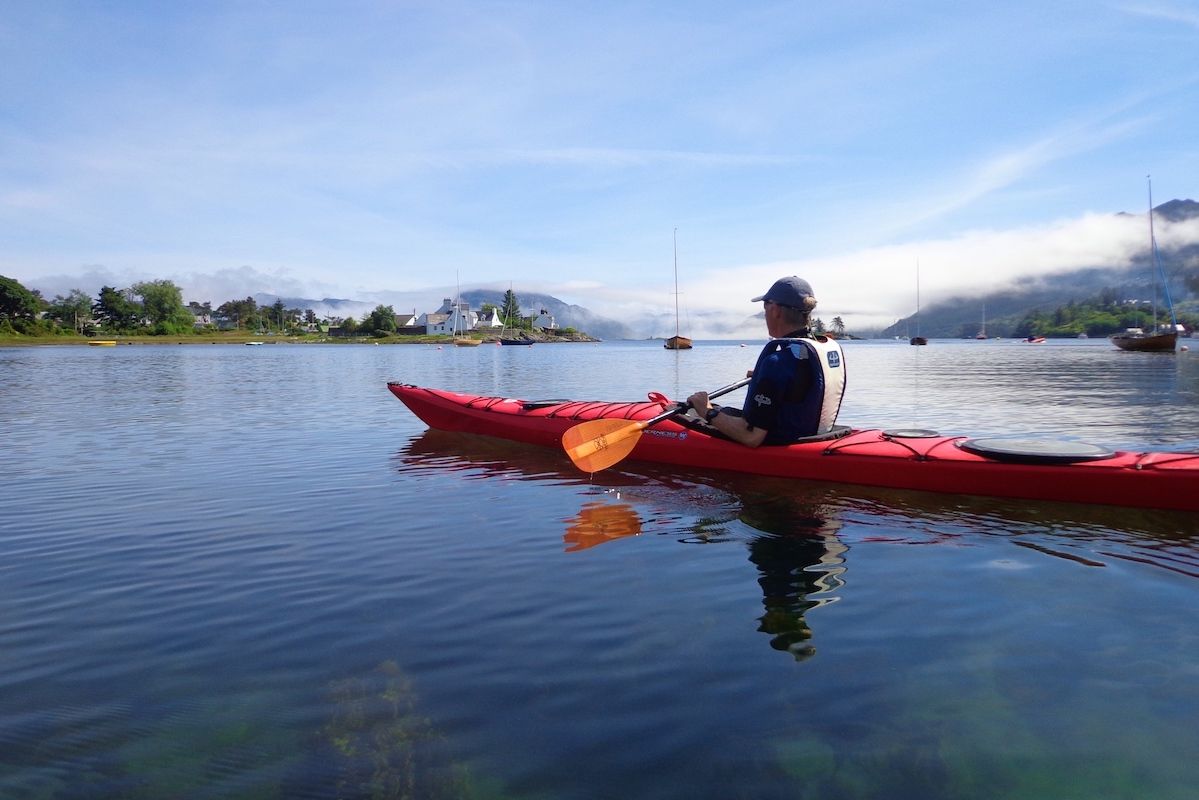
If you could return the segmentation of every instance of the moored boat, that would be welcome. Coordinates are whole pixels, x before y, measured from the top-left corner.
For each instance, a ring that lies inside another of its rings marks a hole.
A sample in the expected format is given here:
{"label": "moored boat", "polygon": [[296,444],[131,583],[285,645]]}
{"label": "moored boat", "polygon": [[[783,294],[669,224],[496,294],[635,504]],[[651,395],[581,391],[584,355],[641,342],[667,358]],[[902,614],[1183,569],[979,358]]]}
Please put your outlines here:
{"label": "moored boat", "polygon": [[[1148,192],[1148,218],[1150,247],[1153,265],[1152,316],[1152,326],[1148,332],[1138,327],[1128,328],[1124,331],[1110,336],[1109,340],[1120,350],[1143,352],[1176,352],[1178,333],[1182,326],[1178,325],[1163,268],[1155,236],[1152,197],[1151,179],[1147,178]],[[1168,325],[1158,323],[1157,298],[1159,278],[1171,321]]]}
{"label": "moored boat", "polygon": [[[1079,442],[1033,439],[974,439],[925,431],[836,428],[832,433],[785,446],[752,449],[715,436],[699,421],[674,416],[646,430],[628,458],[692,468],[714,469],[791,478],[924,491],[1151,508],[1199,511],[1199,453],[1113,451]],[[391,382],[387,388],[431,428],[491,436],[546,447],[560,448],[564,432],[581,423],[597,419],[648,420],[671,406],[666,400],[622,402],[549,400],[533,401],[473,395]]]}
{"label": "moored boat", "polygon": [[691,339],[680,334],[680,330],[678,298],[677,245],[677,227],[674,234],[674,258],[675,310],[676,334],[665,340],[664,348],[670,350],[687,350],[692,349],[693,343]]}
{"label": "moored boat", "polygon": [[691,338],[679,335],[668,338],[665,342],[664,347],[671,350],[677,350],[692,349],[693,345]]}
{"label": "moored boat", "polygon": [[1110,340],[1117,348],[1128,351],[1149,352],[1175,352],[1176,348],[1178,335],[1176,331],[1159,331],[1155,333],[1145,333],[1142,329],[1134,328],[1109,336]]}

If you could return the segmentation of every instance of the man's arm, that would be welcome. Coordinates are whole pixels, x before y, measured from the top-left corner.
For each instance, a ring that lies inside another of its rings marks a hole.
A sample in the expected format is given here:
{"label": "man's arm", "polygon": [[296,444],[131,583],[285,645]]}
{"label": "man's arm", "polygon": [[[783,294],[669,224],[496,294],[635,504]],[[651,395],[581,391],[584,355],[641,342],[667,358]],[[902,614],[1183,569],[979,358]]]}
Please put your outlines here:
{"label": "man's arm", "polygon": [[[750,447],[757,447],[761,445],[767,434],[767,430],[759,427],[751,428],[746,420],[742,417],[723,413],[718,413],[708,421],[710,425],[733,440]],[[701,418],[707,418],[708,412],[714,408],[708,397],[708,393],[703,390],[692,395],[688,399],[689,404],[694,408]]]}

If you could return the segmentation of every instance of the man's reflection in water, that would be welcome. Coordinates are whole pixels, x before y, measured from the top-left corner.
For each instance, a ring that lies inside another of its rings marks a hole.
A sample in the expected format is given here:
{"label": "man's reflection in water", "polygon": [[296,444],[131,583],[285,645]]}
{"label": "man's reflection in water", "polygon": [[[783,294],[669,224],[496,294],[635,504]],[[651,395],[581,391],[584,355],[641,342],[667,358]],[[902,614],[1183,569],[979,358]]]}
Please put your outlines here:
{"label": "man's reflection in water", "polygon": [[761,618],[758,630],[771,635],[771,646],[776,650],[789,652],[799,661],[814,654],[815,649],[810,643],[812,633],[805,619],[807,610],[835,601],[834,592],[843,585],[844,555],[848,548],[836,538],[835,533],[840,526],[821,506],[787,497],[747,497],[740,518],[744,523],[764,532],[749,543],[749,559],[758,569],[765,610]]}
{"label": "man's reflection in water", "polygon": [[[837,600],[834,594],[843,584],[844,556],[848,549],[835,535],[840,526],[835,520],[836,510],[814,501],[781,494],[744,494],[738,519],[762,533],[749,541],[749,559],[757,567],[765,611],[759,619],[758,630],[770,635],[772,648],[790,653],[798,661],[810,656],[816,651],[810,643],[812,633],[805,619],[806,611]],[[568,552],[582,550],[616,539],[641,534],[641,520],[637,510],[623,502],[611,500],[586,502],[576,516],[570,519],[563,538]],[[706,530],[703,536],[688,541],[716,541]]]}

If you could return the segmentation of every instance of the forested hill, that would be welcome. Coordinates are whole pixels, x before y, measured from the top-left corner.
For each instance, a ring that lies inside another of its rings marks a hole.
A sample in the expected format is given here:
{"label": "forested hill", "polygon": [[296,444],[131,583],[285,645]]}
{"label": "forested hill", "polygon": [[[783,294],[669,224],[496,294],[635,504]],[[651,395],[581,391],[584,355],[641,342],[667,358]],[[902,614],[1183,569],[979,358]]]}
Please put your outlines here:
{"label": "forested hill", "polygon": [[[881,331],[883,337],[920,335],[933,338],[973,338],[980,330],[985,312],[987,336],[1026,336],[1030,333],[1068,335],[1086,332],[1090,335],[1103,335],[1139,325],[1135,320],[1148,318],[1148,313],[1137,316],[1138,309],[1149,310],[1153,292],[1152,255],[1147,244],[1144,252],[1126,269],[1100,266],[1049,277],[1018,289],[969,297],[954,297],[927,307]],[[1199,244],[1180,248],[1159,250],[1168,288],[1180,320],[1192,328],[1199,323]],[[1199,219],[1199,201],[1173,199],[1154,208],[1155,218],[1175,222]],[[1159,316],[1166,318],[1165,304],[1158,289]]]}

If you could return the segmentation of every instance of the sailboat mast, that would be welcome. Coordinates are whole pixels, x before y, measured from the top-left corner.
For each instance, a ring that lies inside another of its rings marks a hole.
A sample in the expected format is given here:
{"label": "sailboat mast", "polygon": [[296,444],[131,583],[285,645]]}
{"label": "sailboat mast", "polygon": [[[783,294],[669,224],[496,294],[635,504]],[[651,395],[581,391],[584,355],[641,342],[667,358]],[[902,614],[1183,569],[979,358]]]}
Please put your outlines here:
{"label": "sailboat mast", "polygon": [[1148,207],[1148,217],[1152,259],[1153,257],[1153,283],[1152,298],[1153,334],[1158,331],[1156,294],[1157,293],[1157,272],[1159,265],[1154,229],[1151,175],[1147,175]]}
{"label": "sailboat mast", "polygon": [[677,226],[673,230],[674,277],[674,294],[675,306],[676,328],[676,337],[680,336],[679,319],[678,292],[677,267]]}
{"label": "sailboat mast", "polygon": [[920,335],[920,268],[919,261],[917,258],[916,269],[916,334],[918,338]]}
{"label": "sailboat mast", "polygon": [[1154,311],[1154,328],[1157,329],[1156,310],[1156,288],[1158,279],[1160,279],[1170,315],[1172,330],[1176,330],[1177,321],[1165,276],[1155,236],[1154,226],[1151,175],[1147,176],[1149,211],[1149,223],[1151,247],[1155,270],[1154,277],[1153,307]]}

